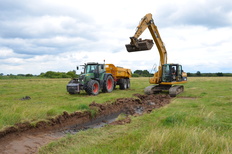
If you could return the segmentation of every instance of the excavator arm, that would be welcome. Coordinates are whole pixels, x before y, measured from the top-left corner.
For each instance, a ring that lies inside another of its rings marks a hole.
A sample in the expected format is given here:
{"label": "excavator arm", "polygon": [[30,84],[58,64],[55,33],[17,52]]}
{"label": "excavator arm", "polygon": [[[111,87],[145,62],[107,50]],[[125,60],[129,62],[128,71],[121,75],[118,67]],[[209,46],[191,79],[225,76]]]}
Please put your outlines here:
{"label": "excavator arm", "polygon": [[[160,58],[160,64],[157,72],[155,73],[153,78],[150,78],[150,83],[152,84],[156,84],[160,83],[160,78],[162,74],[162,70],[161,66],[164,64],[167,64],[167,52],[163,42],[158,31],[157,27],[154,23],[154,21],[152,18],[152,14],[148,13],[142,18],[133,37],[130,37],[131,42],[129,43],[131,44],[126,44],[127,51],[130,52],[135,52],[139,51],[150,50],[153,46],[153,41],[154,40],[155,43],[159,52]],[[153,40],[147,39],[142,40],[140,37],[139,39],[140,35],[148,28],[151,34],[153,39]]]}

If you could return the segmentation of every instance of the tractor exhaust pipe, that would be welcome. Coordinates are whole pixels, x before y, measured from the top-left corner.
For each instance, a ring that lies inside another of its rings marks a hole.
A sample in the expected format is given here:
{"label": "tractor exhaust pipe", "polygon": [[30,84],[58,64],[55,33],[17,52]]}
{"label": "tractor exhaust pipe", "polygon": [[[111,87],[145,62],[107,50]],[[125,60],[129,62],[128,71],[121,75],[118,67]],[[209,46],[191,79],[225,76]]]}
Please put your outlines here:
{"label": "tractor exhaust pipe", "polygon": [[131,39],[131,43],[129,44],[127,44],[125,45],[128,52],[136,52],[140,51],[149,50],[152,48],[154,43],[153,44],[153,40],[149,39],[143,39],[145,40],[140,39],[136,39],[132,37],[133,38],[129,38]]}

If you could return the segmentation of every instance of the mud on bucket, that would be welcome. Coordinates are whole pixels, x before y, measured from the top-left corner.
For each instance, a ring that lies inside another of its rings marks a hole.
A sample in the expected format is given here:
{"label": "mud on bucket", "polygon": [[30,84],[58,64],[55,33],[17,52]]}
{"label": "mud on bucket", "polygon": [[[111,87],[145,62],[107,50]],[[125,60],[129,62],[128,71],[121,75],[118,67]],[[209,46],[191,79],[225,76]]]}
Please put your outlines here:
{"label": "mud on bucket", "polygon": [[153,44],[153,40],[147,39],[143,40],[138,41],[138,47],[136,47],[136,46],[131,44],[127,44],[125,45],[128,52],[134,52],[146,50],[150,50],[153,46],[154,42]]}

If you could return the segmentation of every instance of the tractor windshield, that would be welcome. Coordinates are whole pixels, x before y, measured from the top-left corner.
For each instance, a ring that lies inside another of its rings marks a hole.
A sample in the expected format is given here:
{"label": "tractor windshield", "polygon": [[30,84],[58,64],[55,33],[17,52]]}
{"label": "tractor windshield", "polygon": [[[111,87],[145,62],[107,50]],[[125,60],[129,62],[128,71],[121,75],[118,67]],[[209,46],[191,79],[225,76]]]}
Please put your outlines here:
{"label": "tractor windshield", "polygon": [[87,65],[85,69],[85,74],[97,72],[97,65]]}

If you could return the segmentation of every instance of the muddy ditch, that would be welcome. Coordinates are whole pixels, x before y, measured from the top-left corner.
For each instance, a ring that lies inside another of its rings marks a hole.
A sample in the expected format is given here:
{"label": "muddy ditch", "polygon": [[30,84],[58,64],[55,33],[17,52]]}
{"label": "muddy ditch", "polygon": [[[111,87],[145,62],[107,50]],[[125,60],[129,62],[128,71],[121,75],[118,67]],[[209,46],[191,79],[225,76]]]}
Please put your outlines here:
{"label": "muddy ditch", "polygon": [[[0,131],[0,149],[1,153],[5,154],[14,153],[36,153],[40,147],[47,144],[52,141],[57,140],[63,137],[68,134],[74,134],[80,131],[86,130],[90,128],[95,128],[102,127],[106,125],[121,125],[126,124],[131,122],[129,115],[136,116],[141,115],[144,113],[150,113],[153,109],[158,108],[170,103],[170,99],[169,95],[147,95],[135,94],[136,98],[120,98],[115,101],[111,103],[107,102],[103,104],[99,104],[93,101],[89,106],[89,107],[97,112],[93,117],[93,113],[87,111],[70,113],[64,112],[60,115],[55,118],[51,118],[44,121],[39,121],[34,127],[28,122],[16,124],[13,126]],[[127,116],[121,120],[117,120],[117,117],[122,113]]]}

